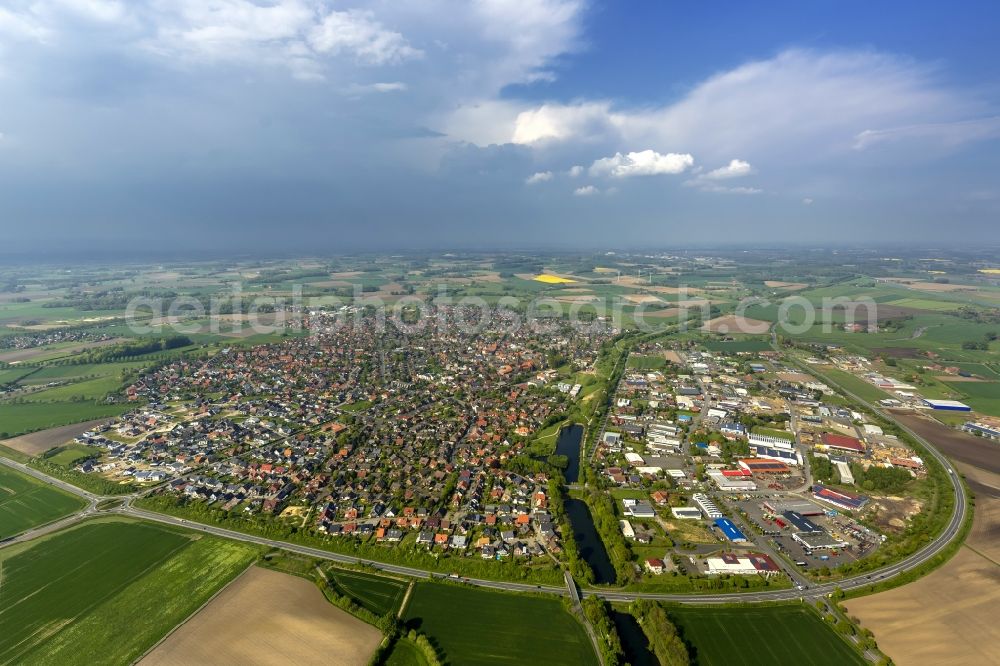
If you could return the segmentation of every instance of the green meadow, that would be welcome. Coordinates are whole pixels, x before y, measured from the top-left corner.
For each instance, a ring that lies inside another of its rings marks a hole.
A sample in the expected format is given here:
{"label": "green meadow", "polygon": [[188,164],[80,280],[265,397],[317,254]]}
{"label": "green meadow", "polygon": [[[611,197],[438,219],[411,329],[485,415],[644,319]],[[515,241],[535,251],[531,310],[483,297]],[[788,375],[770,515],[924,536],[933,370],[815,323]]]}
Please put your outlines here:
{"label": "green meadow", "polygon": [[83,508],[87,504],[84,500],[4,465],[0,465],[0,540],[40,525],[45,524],[63,517]]}

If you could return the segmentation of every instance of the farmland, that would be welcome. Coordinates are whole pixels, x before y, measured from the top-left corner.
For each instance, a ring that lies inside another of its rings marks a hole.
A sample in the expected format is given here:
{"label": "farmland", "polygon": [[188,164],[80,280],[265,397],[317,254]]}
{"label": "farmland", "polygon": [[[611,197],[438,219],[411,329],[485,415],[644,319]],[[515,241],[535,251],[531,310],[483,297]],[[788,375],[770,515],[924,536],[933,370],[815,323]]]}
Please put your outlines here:
{"label": "farmland", "polygon": [[[254,548],[209,537],[198,537],[153,525],[117,519],[91,521],[47,537],[0,551],[0,563],[3,569],[3,607],[0,611],[0,658],[1,662],[78,664],[130,662],[206,601],[213,593],[249,564],[256,552]],[[130,626],[129,632],[120,631],[122,626]]]}
{"label": "farmland", "polygon": [[997,662],[995,646],[1000,642],[1000,626],[994,621],[996,607],[1000,602],[1000,588],[996,584],[1000,571],[1000,548],[996,536],[1000,529],[1000,475],[961,464],[957,466],[965,476],[976,497],[973,527],[965,544],[952,559],[926,577],[902,587],[845,602],[849,613],[859,618],[863,626],[873,630],[880,646],[900,666],[927,664],[984,664]]}
{"label": "farmland", "polygon": [[327,602],[314,584],[299,577],[257,567],[253,566],[139,662],[145,666],[200,663],[306,664],[317,663],[335,663],[347,666],[364,666],[382,637],[380,631]]}
{"label": "farmland", "polygon": [[85,503],[80,499],[68,493],[45,484],[27,475],[23,474],[4,465],[0,465],[0,540],[36,526],[44,524],[70,514],[82,508]]}
{"label": "farmland", "polygon": [[126,404],[101,404],[90,401],[81,402],[65,401],[49,403],[38,402],[22,403],[0,403],[0,420],[1,436],[5,433],[9,436],[86,421],[120,415],[132,407]]}
{"label": "farmland", "polygon": [[545,663],[573,665],[598,663],[588,638],[582,626],[564,610],[561,603],[555,599],[502,593],[442,584],[420,582],[415,586],[405,616],[406,624],[416,627],[439,645],[451,663],[468,665]]}
{"label": "farmland", "polygon": [[15,438],[0,442],[5,446],[30,456],[35,456],[64,443],[97,425],[104,422],[103,418],[90,421],[35,432]]}
{"label": "farmland", "polygon": [[813,612],[806,608],[795,606],[773,606],[758,608],[671,607],[668,612],[684,640],[689,644],[694,663],[700,666],[726,666],[766,664],[809,664],[815,666],[840,666],[865,663],[860,656]]}
{"label": "farmland", "polygon": [[406,591],[407,583],[389,577],[330,567],[326,570],[332,587],[340,594],[353,598],[356,602],[376,615],[380,616],[397,611]]}

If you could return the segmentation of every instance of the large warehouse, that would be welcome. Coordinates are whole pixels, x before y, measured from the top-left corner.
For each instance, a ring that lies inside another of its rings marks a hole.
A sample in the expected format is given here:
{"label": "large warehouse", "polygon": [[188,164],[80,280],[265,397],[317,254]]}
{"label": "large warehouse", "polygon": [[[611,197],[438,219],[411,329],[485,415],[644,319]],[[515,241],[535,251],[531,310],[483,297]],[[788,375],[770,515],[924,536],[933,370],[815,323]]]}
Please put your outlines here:
{"label": "large warehouse", "polygon": [[719,528],[726,537],[728,539],[734,543],[739,543],[747,541],[746,537],[735,525],[730,519],[722,517],[724,518],[717,518],[714,522],[715,526]]}
{"label": "large warehouse", "polygon": [[822,550],[847,547],[848,542],[835,538],[826,532],[819,531],[813,532],[798,532],[793,534],[792,538],[797,541],[810,550]]}
{"label": "large warehouse", "polygon": [[809,500],[791,499],[786,500],[768,499],[763,504],[765,509],[774,515],[781,515],[788,511],[792,511],[802,516],[816,516],[824,514],[824,509],[817,504]]}
{"label": "large warehouse", "polygon": [[865,453],[865,446],[861,441],[853,437],[831,433],[822,433],[821,442],[829,448],[857,453]]}
{"label": "large warehouse", "polygon": [[820,500],[846,510],[857,510],[862,508],[868,501],[867,497],[843,491],[838,491],[831,489],[819,484],[814,484],[813,489],[813,496]]}
{"label": "large warehouse", "polygon": [[762,458],[751,458],[749,459],[741,459],[737,461],[739,466],[751,473],[756,474],[789,474],[790,470],[785,463],[777,460]]}
{"label": "large warehouse", "polygon": [[778,573],[780,569],[773,559],[764,554],[756,553],[737,554],[733,553],[725,553],[720,556],[706,558],[707,574],[724,574],[743,575],[760,574],[767,575]]}
{"label": "large warehouse", "polygon": [[972,411],[970,406],[958,401],[950,400],[940,400],[924,399],[923,402],[928,406],[935,410],[952,411],[968,412]]}
{"label": "large warehouse", "polygon": [[797,529],[802,532],[811,532],[822,531],[820,527],[807,518],[794,511],[786,511],[781,515],[786,519]]}

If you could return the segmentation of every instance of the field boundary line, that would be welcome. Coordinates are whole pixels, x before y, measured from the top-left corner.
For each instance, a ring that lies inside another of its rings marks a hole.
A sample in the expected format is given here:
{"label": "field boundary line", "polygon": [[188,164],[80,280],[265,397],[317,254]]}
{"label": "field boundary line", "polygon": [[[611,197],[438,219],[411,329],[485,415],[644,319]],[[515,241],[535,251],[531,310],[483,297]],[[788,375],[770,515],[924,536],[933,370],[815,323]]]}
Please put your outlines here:
{"label": "field boundary line", "polygon": [[256,565],[255,562],[251,562],[245,569],[218,590],[200,606],[176,625],[153,645],[131,662],[130,666],[137,664],[158,647],[177,631],[197,615],[208,605],[233,584],[244,576]]}
{"label": "field boundary line", "polygon": [[[402,619],[411,595],[411,593],[414,587],[414,582],[410,581],[405,594],[401,602],[400,607],[397,613],[397,618]],[[1,578],[0,582],[2,582]]]}
{"label": "field boundary line", "polygon": [[976,548],[966,543],[961,544],[979,556],[995,565],[1000,566],[1000,562],[993,559],[980,551]]}

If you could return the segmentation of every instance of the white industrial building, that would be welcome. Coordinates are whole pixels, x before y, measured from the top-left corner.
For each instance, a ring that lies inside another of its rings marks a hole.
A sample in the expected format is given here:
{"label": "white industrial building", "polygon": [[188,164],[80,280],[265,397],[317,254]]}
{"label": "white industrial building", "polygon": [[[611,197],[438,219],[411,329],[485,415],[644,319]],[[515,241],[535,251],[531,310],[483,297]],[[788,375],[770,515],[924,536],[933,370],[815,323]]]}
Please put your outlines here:
{"label": "white industrial building", "polygon": [[702,513],[700,509],[696,507],[672,507],[671,512],[675,519],[699,519],[702,517]]}
{"label": "white industrial building", "polygon": [[719,509],[712,499],[706,495],[698,492],[691,497],[695,503],[707,517],[711,519],[722,518],[724,515]]}
{"label": "white industrial building", "polygon": [[712,470],[707,472],[707,476],[715,483],[720,490],[729,491],[754,491],[758,488],[756,484],[752,479],[736,478],[728,477],[718,470]]}

